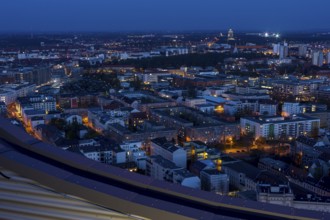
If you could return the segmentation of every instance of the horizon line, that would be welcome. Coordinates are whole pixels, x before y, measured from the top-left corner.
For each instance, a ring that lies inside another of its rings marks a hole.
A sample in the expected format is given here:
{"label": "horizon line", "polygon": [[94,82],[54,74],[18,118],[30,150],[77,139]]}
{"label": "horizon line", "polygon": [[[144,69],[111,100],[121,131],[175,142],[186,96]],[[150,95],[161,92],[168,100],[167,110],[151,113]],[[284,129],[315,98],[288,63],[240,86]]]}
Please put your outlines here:
{"label": "horizon line", "polygon": [[90,33],[111,34],[115,34],[117,33],[122,34],[135,33],[148,34],[181,33],[215,33],[228,32],[229,29],[233,29],[234,32],[239,33],[264,33],[268,32],[273,33],[307,33],[328,32],[330,35],[330,28],[325,28],[298,30],[300,29],[294,30],[281,30],[283,31],[265,29],[267,30],[243,29],[239,29],[229,28],[227,29],[204,29],[170,30],[0,30],[0,34],[32,34],[30,33],[37,34],[48,34],[46,33],[55,34],[53,33],[62,34],[75,34]]}

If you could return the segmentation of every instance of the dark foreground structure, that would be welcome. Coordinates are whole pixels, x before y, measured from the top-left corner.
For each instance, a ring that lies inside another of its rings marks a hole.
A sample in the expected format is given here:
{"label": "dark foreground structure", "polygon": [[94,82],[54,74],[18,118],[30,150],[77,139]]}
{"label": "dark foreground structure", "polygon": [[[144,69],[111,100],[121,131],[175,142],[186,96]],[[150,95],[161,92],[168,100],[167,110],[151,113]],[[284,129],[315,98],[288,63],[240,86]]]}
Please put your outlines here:
{"label": "dark foreground structure", "polygon": [[274,219],[299,219],[303,220],[314,219],[330,219],[330,213],[324,213],[302,210],[280,206],[261,203],[221,196],[212,193],[196,190],[165,182],[155,180],[151,178],[97,162],[73,153],[64,151],[35,139],[18,126],[12,124],[8,119],[0,118],[0,166],[39,183],[61,193],[80,197],[93,204],[121,212],[153,219]]}

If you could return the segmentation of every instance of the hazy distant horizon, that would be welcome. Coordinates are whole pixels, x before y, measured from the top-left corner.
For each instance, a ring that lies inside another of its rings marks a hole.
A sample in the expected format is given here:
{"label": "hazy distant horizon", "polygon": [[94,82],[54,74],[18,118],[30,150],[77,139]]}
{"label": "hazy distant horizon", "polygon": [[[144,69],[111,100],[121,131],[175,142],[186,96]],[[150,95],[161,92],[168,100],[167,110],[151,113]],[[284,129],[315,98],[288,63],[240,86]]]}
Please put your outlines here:
{"label": "hazy distant horizon", "polygon": [[[229,29],[217,30],[205,30],[202,29],[198,30],[128,30],[118,31],[92,30],[94,31],[85,30],[67,31],[63,30],[41,31],[24,31],[16,30],[4,31],[0,31],[0,34],[16,34],[20,35],[33,34],[39,35],[46,34],[181,34],[204,33],[218,33],[227,34]],[[267,32],[271,33],[290,34],[301,34],[299,33],[308,34],[315,34],[330,33],[330,27],[329,29],[325,29],[303,30],[289,30],[278,32],[280,31],[264,30],[245,30],[233,29],[234,33],[235,34],[258,33],[263,33]]]}

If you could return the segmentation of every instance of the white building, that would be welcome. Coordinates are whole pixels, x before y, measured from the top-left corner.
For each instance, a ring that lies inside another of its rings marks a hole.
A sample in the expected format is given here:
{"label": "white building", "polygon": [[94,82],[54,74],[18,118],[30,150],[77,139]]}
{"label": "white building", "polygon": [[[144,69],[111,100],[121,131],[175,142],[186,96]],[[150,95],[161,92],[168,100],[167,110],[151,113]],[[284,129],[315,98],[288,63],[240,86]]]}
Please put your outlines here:
{"label": "white building", "polygon": [[152,155],[154,156],[150,156],[147,160],[146,167],[146,175],[150,176],[156,179],[164,181],[173,182],[173,173],[175,170],[179,170],[184,169],[177,166],[171,161],[167,159],[166,159],[160,155]]}
{"label": "white building", "polygon": [[212,87],[207,90],[210,90],[211,95],[215,97],[219,97],[221,95],[226,92],[231,91],[235,89],[235,85],[234,85],[228,84],[230,85],[226,85],[218,87]]}
{"label": "white building", "polygon": [[151,155],[159,155],[170,161],[171,161],[177,166],[182,168],[186,168],[187,160],[187,154],[185,150],[184,149],[174,145],[173,143],[167,141],[166,138],[156,138],[151,141]]}
{"label": "white building", "polygon": [[90,159],[109,164],[114,164],[125,163],[126,161],[126,153],[118,147],[101,145],[84,145],[80,147],[79,148],[80,152],[86,157]]}
{"label": "white building", "polygon": [[189,52],[188,48],[180,47],[174,47],[172,48],[165,48],[165,54],[166,56],[179,55],[188,54]]}
{"label": "white building", "polygon": [[223,173],[220,172],[215,169],[204,169],[206,170],[202,170],[200,174],[201,182],[201,189],[207,191],[215,192],[215,193],[223,195],[227,195],[229,191],[229,178],[227,174]]}
{"label": "white building", "polygon": [[108,111],[104,111],[100,109],[92,109],[88,110],[88,121],[92,127],[96,130],[100,132],[102,132],[105,130],[107,130],[109,125],[117,123],[124,127],[127,123],[129,114],[132,110],[132,108],[123,108],[121,109]]}
{"label": "white building", "polygon": [[255,139],[262,137],[268,139],[291,138],[295,138],[301,135],[318,135],[318,131],[320,127],[320,119],[311,117],[304,115],[298,115],[289,119],[285,119],[284,117],[276,116],[265,116],[245,118],[241,118],[240,122],[241,126],[241,132],[244,134],[253,134]]}
{"label": "white building", "polygon": [[292,115],[303,113],[308,113],[320,111],[327,111],[327,107],[325,104],[313,103],[298,103],[284,102],[282,108],[282,114],[280,114],[284,117],[288,117]]}
{"label": "white building", "polygon": [[278,55],[279,53],[280,44],[273,44],[273,54]]}
{"label": "white building", "polygon": [[35,84],[26,83],[22,83],[20,84],[9,84],[1,85],[0,88],[0,101],[2,101],[6,103],[6,105],[14,103],[18,97],[24,97],[34,92],[36,87]]}
{"label": "white building", "polygon": [[262,115],[274,116],[277,115],[277,104],[263,103],[259,103],[259,114]]}
{"label": "white building", "polygon": [[21,97],[17,98],[16,107],[17,111],[21,114],[22,114],[24,110],[28,109],[43,110],[48,112],[49,111],[55,111],[56,109],[56,101],[55,97],[51,96],[37,95],[33,95],[35,96],[31,96]]}
{"label": "white building", "polygon": [[17,94],[13,91],[1,90],[0,88],[0,101],[5,103],[7,105],[14,103],[17,97]]}
{"label": "white building", "polygon": [[298,114],[301,113],[300,110],[300,105],[299,103],[285,102],[284,101],[282,108],[282,116],[287,117],[288,117],[294,114]]}
{"label": "white building", "polygon": [[231,40],[235,40],[234,35],[234,33],[232,29],[229,29],[227,36],[227,40],[230,41]]}
{"label": "white building", "polygon": [[99,142],[95,141],[97,140],[91,139],[85,139],[83,140],[79,140],[79,147],[95,146],[99,146]]}
{"label": "white building", "polygon": [[266,89],[264,89],[256,87],[248,87],[238,86],[235,88],[235,92],[239,94],[256,94],[260,93],[261,94],[266,94],[270,92]]}
{"label": "white building", "polygon": [[189,172],[189,171],[185,169],[181,169],[179,170],[174,170],[173,173],[173,183],[176,183],[181,185],[184,186],[196,189],[200,189],[201,187],[201,181],[199,177]]}
{"label": "white building", "polygon": [[31,118],[36,116],[45,117],[46,113],[44,110],[24,110],[22,115],[23,121],[25,125],[29,125],[30,120]]}
{"label": "white building", "polygon": [[158,83],[159,81],[159,77],[164,76],[170,76],[170,73],[168,72],[151,72],[147,73],[144,73],[142,76],[142,78],[143,82],[148,84],[149,83]]}
{"label": "white building", "polygon": [[146,170],[146,166],[147,156],[145,151],[143,150],[134,150],[126,156],[129,156],[127,157],[129,161],[134,161],[136,164],[138,169],[142,170]]}
{"label": "white building", "polygon": [[146,162],[146,153],[142,148],[142,142],[140,141],[132,141],[128,142],[125,142],[121,144],[120,143],[120,148],[126,152],[128,162],[129,161],[134,161],[137,165],[139,169],[141,169],[145,170]]}
{"label": "white building", "polygon": [[206,104],[206,100],[203,98],[197,98],[193,99],[186,99],[184,103],[187,107],[195,108],[198,105],[202,105]]}
{"label": "white building", "polygon": [[288,55],[288,45],[285,41],[284,43],[273,44],[273,54],[278,55],[279,55],[280,60],[285,59]]}
{"label": "white building", "polygon": [[289,186],[290,185],[279,185],[273,186],[269,184],[258,184],[257,187],[257,201],[267,203],[279,205],[290,206],[292,206],[292,202],[294,198],[294,195],[291,190]]}
{"label": "white building", "polygon": [[158,74],[151,73],[147,73],[142,75],[143,76],[142,78],[144,83],[157,83],[158,81]]}
{"label": "white building", "polygon": [[269,184],[257,184],[257,201],[267,203],[285,206],[288,207],[292,207],[298,209],[312,210],[320,212],[320,213],[325,212],[330,212],[330,205],[328,197],[322,197],[310,194],[304,195],[295,196],[288,185],[275,185],[273,186]]}
{"label": "white building", "polygon": [[279,58],[281,59],[285,59],[288,55],[288,45],[285,41],[282,46],[281,44],[279,47]]}
{"label": "white building", "polygon": [[142,142],[140,141],[128,141],[130,142],[125,142],[121,144],[120,145],[121,149],[125,150],[126,152],[130,151],[134,151],[139,150],[142,148]]}

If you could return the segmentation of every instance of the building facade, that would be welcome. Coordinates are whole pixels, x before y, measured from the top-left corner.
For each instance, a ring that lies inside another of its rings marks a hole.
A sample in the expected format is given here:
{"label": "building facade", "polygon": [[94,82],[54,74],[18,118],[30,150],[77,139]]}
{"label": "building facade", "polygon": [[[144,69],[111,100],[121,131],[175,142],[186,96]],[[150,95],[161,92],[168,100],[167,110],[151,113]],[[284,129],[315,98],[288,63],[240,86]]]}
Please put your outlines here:
{"label": "building facade", "polygon": [[252,134],[256,139],[262,137],[267,139],[271,139],[275,140],[283,138],[287,138],[290,139],[295,138],[301,135],[313,136],[317,136],[320,126],[320,119],[307,116],[302,114],[296,116],[289,119],[285,119],[284,117],[277,116],[261,117],[263,116],[246,118],[244,117],[240,119],[241,126],[241,130],[242,134]]}

